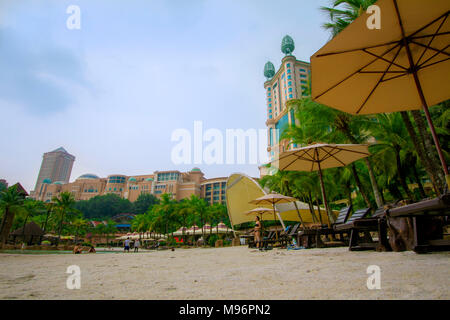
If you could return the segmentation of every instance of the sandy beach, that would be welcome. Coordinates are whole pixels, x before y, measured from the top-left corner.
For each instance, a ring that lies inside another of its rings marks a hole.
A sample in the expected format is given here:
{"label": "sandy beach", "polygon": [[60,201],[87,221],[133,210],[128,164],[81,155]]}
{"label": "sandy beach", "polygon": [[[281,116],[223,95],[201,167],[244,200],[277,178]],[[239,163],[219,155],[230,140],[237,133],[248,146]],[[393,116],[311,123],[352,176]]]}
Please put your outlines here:
{"label": "sandy beach", "polygon": [[[75,255],[63,254],[32,255],[26,254],[0,254],[0,299],[6,299],[450,299],[450,252],[420,255],[410,252],[349,252],[347,248],[316,249],[289,251],[279,249],[263,252],[243,247],[183,249],[135,253],[104,253]],[[78,265],[81,270],[81,289],[70,290],[66,288],[66,270],[69,265]],[[369,290],[366,284],[368,276],[366,270],[369,265],[378,265],[381,269],[381,290]]]}

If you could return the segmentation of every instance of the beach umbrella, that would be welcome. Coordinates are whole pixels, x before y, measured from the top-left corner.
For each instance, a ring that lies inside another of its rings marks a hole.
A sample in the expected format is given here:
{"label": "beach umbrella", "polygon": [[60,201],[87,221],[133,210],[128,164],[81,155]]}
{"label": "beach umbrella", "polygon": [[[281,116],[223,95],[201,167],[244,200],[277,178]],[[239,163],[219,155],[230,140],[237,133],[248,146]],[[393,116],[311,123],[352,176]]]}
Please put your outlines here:
{"label": "beach umbrella", "polygon": [[282,203],[294,202],[297,200],[294,198],[286,196],[273,192],[272,192],[270,193],[258,198],[251,201],[248,203],[259,205],[272,205],[275,219],[276,221],[275,214],[276,214],[282,225],[284,231],[286,228],[282,219],[278,211],[276,211],[275,204]]}
{"label": "beach umbrella", "polygon": [[262,223],[264,213],[265,214],[274,214],[276,210],[272,209],[263,207],[259,207],[245,212],[246,215],[252,215],[259,216],[261,223]]}
{"label": "beach umbrella", "polygon": [[376,2],[380,14],[380,28],[368,27],[373,18],[371,13],[364,13],[318,51],[311,57],[312,83],[312,100],[351,114],[370,114],[423,109],[446,177],[447,185],[450,185],[448,169],[429,112],[428,108],[450,98],[450,21],[449,17],[450,1],[446,0],[425,1],[421,0],[380,0]]}
{"label": "beach umbrella", "polygon": [[322,173],[323,169],[339,167],[345,166],[355,161],[369,156],[368,145],[360,144],[315,144],[309,146],[281,153],[277,159],[271,164],[275,167],[282,171],[318,171],[319,178],[321,189],[323,202],[325,206],[326,211],[329,216],[329,224],[331,224],[330,210],[328,206]]}
{"label": "beach umbrella", "polygon": [[187,229],[188,231],[187,227],[182,227],[180,228],[172,234],[175,236],[186,235]]}

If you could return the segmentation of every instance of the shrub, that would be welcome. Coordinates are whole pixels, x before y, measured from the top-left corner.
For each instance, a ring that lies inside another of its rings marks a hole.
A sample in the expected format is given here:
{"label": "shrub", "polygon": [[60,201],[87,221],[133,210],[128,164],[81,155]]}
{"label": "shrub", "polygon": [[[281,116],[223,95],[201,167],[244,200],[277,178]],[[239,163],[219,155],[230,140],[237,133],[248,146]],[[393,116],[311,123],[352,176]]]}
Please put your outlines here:
{"label": "shrub", "polygon": [[215,242],[220,238],[215,234],[214,234],[210,236],[208,240],[208,242],[209,246],[213,247],[215,246]]}

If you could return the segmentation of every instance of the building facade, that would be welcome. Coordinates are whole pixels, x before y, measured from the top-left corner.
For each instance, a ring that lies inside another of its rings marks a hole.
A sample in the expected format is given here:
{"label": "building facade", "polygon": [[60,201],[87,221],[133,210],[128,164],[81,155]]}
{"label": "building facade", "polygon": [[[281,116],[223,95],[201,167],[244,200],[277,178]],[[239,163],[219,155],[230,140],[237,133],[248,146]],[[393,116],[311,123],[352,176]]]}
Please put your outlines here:
{"label": "building facade", "polygon": [[33,194],[36,192],[40,192],[43,182],[59,182],[63,184],[69,182],[73,164],[75,160],[75,156],[70,154],[62,147],[57,149],[43,154],[43,158],[39,172],[38,177]]}
{"label": "building facade", "polygon": [[50,202],[52,198],[62,192],[71,192],[74,196],[75,200],[88,200],[98,195],[115,194],[132,202],[136,201],[141,194],[152,194],[159,198],[163,194],[168,193],[172,194],[173,198],[177,201],[188,198],[192,195],[195,195],[205,199],[209,204],[220,203],[225,203],[225,199],[226,177],[210,179],[206,179],[199,168],[193,168],[190,172],[170,171],[156,171],[152,174],[144,175],[128,176],[120,174],[111,174],[105,178],[101,178],[94,174],[83,174],[74,181],[69,183],[64,183],[57,181],[52,183],[50,180],[44,180],[39,191],[34,193],[33,198],[46,202]]}
{"label": "building facade", "polygon": [[281,49],[285,56],[282,60],[279,68],[276,72],[274,66],[270,61],[265,64],[264,73],[266,79],[264,86],[266,93],[266,101],[267,119],[266,124],[268,132],[268,149],[270,162],[275,160],[279,153],[296,148],[295,144],[289,145],[288,139],[280,140],[283,130],[290,125],[294,123],[295,119],[293,110],[288,110],[287,101],[294,99],[299,99],[309,94],[308,91],[310,79],[310,64],[306,62],[298,60],[292,54],[295,48],[294,43],[291,37],[285,36],[282,41]]}

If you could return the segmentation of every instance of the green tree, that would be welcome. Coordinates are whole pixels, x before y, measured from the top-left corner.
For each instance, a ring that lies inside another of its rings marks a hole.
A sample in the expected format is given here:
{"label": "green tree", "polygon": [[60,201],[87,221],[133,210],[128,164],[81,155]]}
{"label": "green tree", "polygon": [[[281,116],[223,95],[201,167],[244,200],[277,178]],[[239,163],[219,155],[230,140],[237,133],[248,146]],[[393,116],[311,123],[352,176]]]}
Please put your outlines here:
{"label": "green tree", "polygon": [[142,214],[146,212],[154,205],[159,203],[159,201],[157,197],[151,194],[145,193],[144,194],[140,194],[137,199],[133,204],[134,209],[133,210],[134,214]]}
{"label": "green tree", "polygon": [[14,185],[5,190],[0,193],[0,209],[2,210],[3,214],[2,220],[0,228],[0,246],[3,246],[7,241],[10,231],[12,225],[14,220],[15,215],[23,211],[24,195],[20,191],[17,185]]}
{"label": "green tree", "polygon": [[61,236],[61,234],[65,217],[69,214],[74,213],[80,213],[80,211],[75,208],[75,204],[76,202],[72,193],[68,192],[61,192],[59,195],[53,198],[53,201],[57,210],[61,216],[59,225],[58,234],[58,243],[59,243]]}

